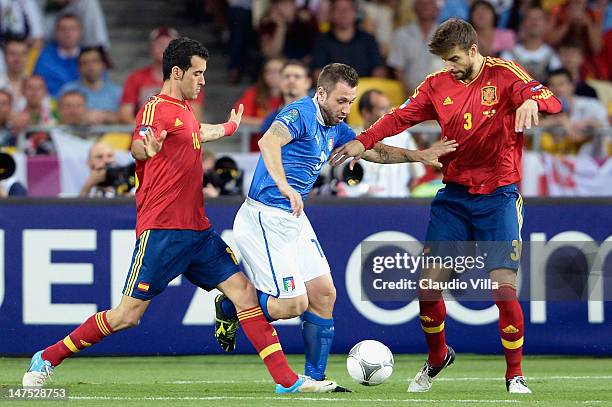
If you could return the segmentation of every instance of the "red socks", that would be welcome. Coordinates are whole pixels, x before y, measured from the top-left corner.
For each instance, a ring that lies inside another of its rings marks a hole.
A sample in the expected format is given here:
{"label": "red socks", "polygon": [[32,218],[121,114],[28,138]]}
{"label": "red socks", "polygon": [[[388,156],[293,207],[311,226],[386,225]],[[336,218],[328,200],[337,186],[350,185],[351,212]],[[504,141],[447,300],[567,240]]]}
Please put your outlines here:
{"label": "red socks", "polygon": [[515,288],[509,285],[500,285],[498,289],[493,289],[493,298],[499,310],[499,330],[506,360],[507,365],[506,378],[511,378],[518,375],[522,375],[521,365],[522,357],[524,330],[524,323],[522,310],[520,304],[517,299]]}
{"label": "red socks", "polygon": [[433,366],[439,366],[443,363],[447,350],[445,339],[444,322],[446,315],[446,310],[441,291],[435,290],[424,289],[419,291],[419,301],[421,325],[426,337],[429,352],[428,359],[428,363]]}
{"label": "red socks", "polygon": [[95,314],[90,317],[81,325],[62,340],[44,350],[42,354],[42,358],[49,361],[54,367],[58,365],[65,359],[71,356],[79,351],[99,342],[105,337],[113,333],[113,332],[106,318],[106,310]]}
{"label": "red socks", "polygon": [[291,387],[298,379],[297,375],[292,371],[288,364],[275,330],[272,326],[266,319],[261,308],[258,306],[237,313],[238,318],[243,329],[247,337],[259,354],[269,371],[275,382],[286,388]]}

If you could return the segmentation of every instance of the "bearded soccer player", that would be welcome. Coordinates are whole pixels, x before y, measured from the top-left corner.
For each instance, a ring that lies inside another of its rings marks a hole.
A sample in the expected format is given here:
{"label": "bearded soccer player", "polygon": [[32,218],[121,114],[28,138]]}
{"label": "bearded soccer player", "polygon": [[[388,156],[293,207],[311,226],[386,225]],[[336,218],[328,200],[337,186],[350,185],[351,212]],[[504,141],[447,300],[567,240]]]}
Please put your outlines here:
{"label": "bearded soccer player", "polygon": [[204,76],[209,52],[199,42],[186,38],[177,38],[170,43],[163,54],[163,88],[138,112],[131,150],[136,161],[137,188],[136,193],[137,218],[136,233],[138,238],[120,304],[115,308],[94,314],[65,338],[34,355],[22,382],[24,386],[42,386],[53,371],[63,360],[121,330],[136,326],[153,298],[164,290],[170,281],[182,274],[195,285],[206,290],[217,288],[235,303],[240,323],[246,335],[258,352],[276,383],[276,393],[332,391],[336,386],[333,381],[318,381],[298,377],[289,367],[274,329],[265,318],[259,305],[254,287],[239,270],[238,263],[232,251],[214,230],[205,214],[202,187],[201,143],[216,140],[234,133],[241,120],[243,107],[231,112],[230,120],[224,124],[212,125],[198,123],[189,101],[194,100],[205,83]]}
{"label": "bearded soccer player", "polygon": [[[507,390],[511,393],[530,393],[521,369],[524,331],[523,315],[516,293],[516,274],[519,267],[523,213],[523,201],[517,186],[521,178],[521,159],[524,130],[538,124],[538,112],[557,113],[561,111],[561,103],[548,89],[533,79],[516,63],[496,58],[484,57],[479,53],[477,35],[471,24],[459,19],[451,19],[439,25],[429,45],[430,51],[445,61],[446,69],[429,75],[403,105],[384,116],[367,130],[332,154],[332,165],[338,165],[350,157],[359,158],[379,141],[425,120],[437,120],[442,128],[442,137],[450,135],[460,144],[456,151],[440,158],[445,185],[432,202],[424,252],[431,256],[461,255],[460,248],[466,246],[463,242],[476,241],[488,254],[485,266],[493,283],[493,298],[499,310],[499,331],[507,365],[505,377]],[[444,324],[446,310],[441,291],[432,289],[436,285],[419,290],[420,319],[429,350],[428,359],[409,386],[408,392],[429,391],[433,380],[440,371],[454,362],[455,352],[446,344]],[[422,269],[421,279],[427,281],[447,281],[451,271],[432,267]]]}
{"label": "bearded soccer player", "polygon": [[[261,154],[246,201],[237,213],[234,223],[234,234],[237,245],[250,270],[247,275],[258,291],[259,303],[268,320],[287,319],[302,316],[302,333],[305,351],[305,375],[316,380],[325,380],[327,362],[335,334],[333,312],[335,300],[335,289],[329,265],[315,232],[303,210],[305,201],[333,148],[355,139],[355,133],[344,121],[357,94],[358,74],[351,66],[338,63],[325,65],[318,78],[316,94],[312,98],[307,96],[291,103],[283,108],[259,143]],[[380,144],[363,156],[368,161],[381,163],[422,162],[429,165],[439,166],[438,157],[455,150],[455,142],[444,140],[423,151],[414,151]],[[231,299],[221,294],[216,298],[216,339],[224,350],[233,351],[236,343],[235,330],[238,319]],[[333,391],[348,391],[338,385]]]}

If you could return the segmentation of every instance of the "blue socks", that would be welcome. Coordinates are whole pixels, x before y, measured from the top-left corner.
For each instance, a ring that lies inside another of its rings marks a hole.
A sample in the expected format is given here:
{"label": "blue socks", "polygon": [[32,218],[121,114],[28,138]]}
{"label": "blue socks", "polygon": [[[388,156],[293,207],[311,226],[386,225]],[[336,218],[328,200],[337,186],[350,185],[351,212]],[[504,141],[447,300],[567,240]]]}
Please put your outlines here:
{"label": "blue socks", "polygon": [[[225,298],[221,303],[221,308],[225,316],[232,319],[237,319],[237,312],[235,307],[233,303],[228,299],[230,298]],[[268,322],[272,322],[275,320],[270,317],[267,306],[268,299],[270,295],[262,292],[258,290],[257,293],[260,306]]]}
{"label": "blue socks", "polygon": [[318,316],[311,312],[307,311],[302,315],[303,322],[302,325],[302,332],[305,348],[305,374],[315,380],[322,380],[324,377],[327,363],[334,337],[334,331],[333,318],[327,319]]}
{"label": "blue socks", "polygon": [[265,293],[258,290],[257,289],[257,294],[259,303],[263,313],[269,323],[270,322],[276,321],[270,316],[267,305],[270,294]]}

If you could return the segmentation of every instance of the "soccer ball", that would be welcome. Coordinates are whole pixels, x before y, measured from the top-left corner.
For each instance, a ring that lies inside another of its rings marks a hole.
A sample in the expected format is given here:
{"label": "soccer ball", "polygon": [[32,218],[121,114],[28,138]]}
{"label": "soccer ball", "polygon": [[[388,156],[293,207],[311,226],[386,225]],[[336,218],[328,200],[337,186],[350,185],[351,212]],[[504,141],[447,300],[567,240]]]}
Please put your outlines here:
{"label": "soccer ball", "polygon": [[393,355],[388,347],[378,341],[372,340],[365,340],[356,344],[350,351],[347,360],[347,370],[352,379],[356,382],[366,386],[373,386],[381,384],[390,377],[393,371],[394,362]]}

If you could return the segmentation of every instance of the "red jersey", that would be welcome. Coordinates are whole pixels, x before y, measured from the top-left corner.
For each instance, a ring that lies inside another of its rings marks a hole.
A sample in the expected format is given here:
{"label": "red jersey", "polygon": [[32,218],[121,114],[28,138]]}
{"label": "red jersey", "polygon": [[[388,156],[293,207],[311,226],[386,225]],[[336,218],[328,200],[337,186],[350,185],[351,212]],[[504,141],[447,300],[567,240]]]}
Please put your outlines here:
{"label": "red jersey", "polygon": [[551,91],[533,79],[515,62],[485,56],[484,63],[476,77],[469,83],[455,79],[445,70],[429,75],[416,89],[414,93],[404,104],[385,115],[357,138],[368,150],[383,138],[397,134],[409,127],[427,120],[438,120],[442,130],[442,136],[458,142],[459,146],[455,152],[442,156],[439,160],[443,165],[443,183],[453,182],[468,187],[469,192],[475,194],[489,194],[499,187],[520,181],[523,140],[523,133],[515,133],[515,111],[529,97],[537,102],[540,111],[551,113],[561,112],[561,104]]}
{"label": "red jersey", "polygon": [[151,127],[157,137],[163,129],[167,131],[167,136],[159,153],[145,161],[136,161],[136,196],[137,218],[136,232],[138,237],[143,231],[150,229],[175,229],[204,230],[212,226],[205,214],[202,184],[203,180],[203,171],[201,159],[200,124],[195,117],[189,102],[177,100],[166,95],[156,95],[140,109],[136,118],[137,124],[132,140],[143,139],[147,127]]}

